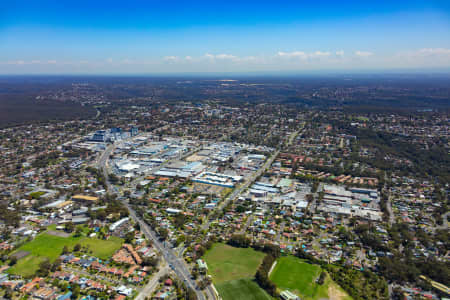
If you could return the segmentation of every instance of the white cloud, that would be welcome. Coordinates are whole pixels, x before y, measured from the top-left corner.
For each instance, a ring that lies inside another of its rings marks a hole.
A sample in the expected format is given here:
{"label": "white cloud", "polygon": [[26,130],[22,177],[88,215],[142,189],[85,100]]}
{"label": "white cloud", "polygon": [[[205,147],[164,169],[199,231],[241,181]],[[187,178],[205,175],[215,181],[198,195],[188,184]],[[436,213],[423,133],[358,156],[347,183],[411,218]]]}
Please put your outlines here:
{"label": "white cloud", "polygon": [[232,60],[237,58],[236,56],[229,54],[218,54],[214,56],[216,57],[214,58],[221,59],[230,59]]}
{"label": "white cloud", "polygon": [[400,52],[392,58],[397,62],[400,62],[404,64],[409,67],[413,66],[420,67],[450,67],[450,49],[444,48],[422,48],[422,49]]}
{"label": "white cloud", "polygon": [[27,63],[23,60],[18,60],[14,61],[8,61],[3,64],[10,65],[24,65]]}
{"label": "white cloud", "polygon": [[56,65],[58,61],[54,60],[49,60],[45,61],[37,60],[32,60],[28,61],[22,60],[16,60],[14,61],[0,62],[0,64],[13,65]]}
{"label": "white cloud", "polygon": [[178,57],[176,56],[165,56],[164,59],[165,61],[169,61],[178,60]]}
{"label": "white cloud", "polygon": [[359,51],[355,51],[355,55],[359,57],[368,57],[373,55],[373,53],[369,51],[361,51],[357,50]]}
{"label": "white cloud", "polygon": [[49,72],[64,71],[73,72],[101,70],[105,72],[115,72],[135,70],[140,71],[147,71],[150,67],[167,72],[189,71],[193,70],[198,71],[254,71],[287,70],[291,71],[304,70],[336,69],[349,70],[359,68],[375,69],[390,68],[413,68],[450,67],[450,48],[424,48],[418,49],[412,49],[408,51],[375,54],[369,51],[355,50],[340,50],[328,51],[324,50],[308,51],[282,51],[271,53],[241,56],[225,52],[207,53],[197,56],[183,55],[177,56],[173,55],[132,59],[118,59],[106,58],[99,60],[86,60],[66,61],[37,58],[33,60],[23,60],[19,58],[11,58],[11,60],[0,61],[1,68],[4,73],[35,72],[43,69]]}
{"label": "white cloud", "polygon": [[316,51],[312,53],[309,56],[313,58],[316,57],[327,57],[331,55],[331,53],[329,52]]}
{"label": "white cloud", "polygon": [[450,56],[450,49],[440,48],[425,48],[418,50],[415,54],[419,56]]}
{"label": "white cloud", "polygon": [[261,63],[265,60],[261,57],[251,56],[245,56],[247,57],[239,58],[240,63],[241,62],[259,62]]}
{"label": "white cloud", "polygon": [[236,56],[231,54],[224,54],[226,53],[220,54],[214,54],[206,53],[203,57],[212,61],[219,60],[225,61],[224,60],[238,61],[239,59],[240,58]]}
{"label": "white cloud", "polygon": [[304,60],[308,59],[323,58],[329,57],[332,53],[328,51],[316,51],[309,53],[302,51],[285,52],[279,51],[276,56],[282,58],[298,58]]}
{"label": "white cloud", "polygon": [[305,59],[307,58],[307,54],[305,52],[301,51],[287,52],[283,52],[281,51],[277,53],[277,56],[281,57],[290,58],[298,58]]}
{"label": "white cloud", "polygon": [[[325,65],[328,63],[336,63],[336,58],[334,52],[317,50],[312,52],[298,51],[287,52],[283,51],[279,51],[275,55],[267,56],[261,54],[256,56],[250,55],[241,57],[230,53],[223,53],[215,54],[208,52],[203,55],[204,56],[195,57],[187,55],[182,57],[174,56],[167,56],[163,58],[164,63],[170,61],[171,63],[181,65],[188,63],[186,62],[194,63],[200,67],[204,66],[208,63],[212,63],[220,67],[234,66],[240,68],[247,66],[250,67],[261,66],[272,66],[275,68],[278,66],[283,66],[291,68],[300,64],[307,64],[312,67],[316,63],[321,66]],[[336,55],[343,55],[343,51],[338,51]]]}
{"label": "white cloud", "polygon": [[181,59],[177,56],[166,56],[163,58],[164,62],[171,63],[175,63],[179,61]]}

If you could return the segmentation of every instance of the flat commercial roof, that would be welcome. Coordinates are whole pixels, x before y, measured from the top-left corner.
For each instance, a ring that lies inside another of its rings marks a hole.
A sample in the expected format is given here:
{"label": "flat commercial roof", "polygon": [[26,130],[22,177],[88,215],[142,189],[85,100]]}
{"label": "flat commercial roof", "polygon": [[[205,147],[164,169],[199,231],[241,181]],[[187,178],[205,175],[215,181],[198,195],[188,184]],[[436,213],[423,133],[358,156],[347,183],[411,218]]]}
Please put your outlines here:
{"label": "flat commercial roof", "polygon": [[298,208],[306,208],[308,206],[308,202],[306,201],[298,201],[297,205],[295,206]]}
{"label": "flat commercial roof", "polygon": [[252,191],[253,190],[259,190],[268,192],[273,193],[277,193],[280,191],[277,188],[271,187],[264,185],[260,185],[256,183],[251,186]]}
{"label": "flat commercial roof", "polygon": [[281,179],[277,185],[277,187],[288,187],[292,184],[292,180],[290,179],[285,178]]}
{"label": "flat commercial roof", "polygon": [[43,206],[45,208],[61,208],[71,204],[73,202],[69,200],[68,201],[64,200],[58,200],[56,201],[51,203]]}
{"label": "flat commercial roof", "polygon": [[74,195],[72,198],[72,199],[77,200],[91,201],[94,202],[98,201],[99,199],[98,197],[83,195]]}

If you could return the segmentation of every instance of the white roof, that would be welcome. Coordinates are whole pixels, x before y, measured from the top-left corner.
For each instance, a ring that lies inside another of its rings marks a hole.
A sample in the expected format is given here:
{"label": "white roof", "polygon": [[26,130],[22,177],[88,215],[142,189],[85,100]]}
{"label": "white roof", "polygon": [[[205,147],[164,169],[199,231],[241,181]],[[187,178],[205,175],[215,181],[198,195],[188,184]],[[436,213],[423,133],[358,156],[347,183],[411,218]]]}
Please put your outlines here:
{"label": "white roof", "polygon": [[166,212],[171,213],[180,213],[181,211],[182,210],[172,208],[168,208],[167,207]]}
{"label": "white roof", "polygon": [[119,166],[119,169],[122,171],[126,171],[128,172],[132,170],[137,169],[141,166],[140,165],[133,163],[129,162],[131,163],[126,163]]}
{"label": "white roof", "polygon": [[308,204],[308,202],[306,201],[298,201],[297,205],[295,206],[298,208],[306,208]]}

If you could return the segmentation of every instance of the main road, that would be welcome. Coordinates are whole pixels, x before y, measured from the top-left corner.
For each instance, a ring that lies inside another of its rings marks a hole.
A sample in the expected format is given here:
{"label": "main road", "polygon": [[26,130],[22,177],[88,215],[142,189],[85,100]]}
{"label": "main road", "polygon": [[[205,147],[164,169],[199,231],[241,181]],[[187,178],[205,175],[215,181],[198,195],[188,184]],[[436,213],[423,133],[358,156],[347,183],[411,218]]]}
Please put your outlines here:
{"label": "main road", "polygon": [[98,160],[97,164],[99,168],[102,172],[105,179],[105,183],[108,191],[111,191],[111,185],[108,178],[108,174],[106,165],[111,153],[112,153],[115,147],[115,144],[110,144],[100,156]]}
{"label": "main road", "polygon": [[139,218],[133,208],[129,204],[128,202],[124,201],[122,202],[127,208],[129,210],[130,216],[136,223],[139,223],[141,231],[143,232],[146,238],[153,241],[153,245],[163,256],[165,260],[178,277],[183,280],[186,286],[194,290],[198,299],[201,300],[206,299],[202,292],[197,289],[195,282],[191,279],[191,275],[184,262],[183,259],[178,257],[169,245],[160,242],[158,238],[156,233],[152,230],[148,224]]}
{"label": "main road", "polygon": [[[147,239],[152,240],[155,247],[163,256],[165,260],[178,277],[183,280],[187,287],[188,287],[195,291],[197,299],[202,300],[206,299],[204,295],[197,287],[195,281],[191,279],[191,275],[183,259],[178,257],[174,251],[167,245],[160,242],[156,233],[152,230],[148,224],[141,219],[127,201],[122,200],[122,202],[127,208],[129,210],[130,216],[135,222],[140,224],[141,231],[143,232]],[[251,176],[241,185],[233,190],[233,191],[214,211],[220,210],[233,201],[273,164],[273,162],[280,153],[280,149],[277,149],[275,153],[268,159],[260,169]],[[106,148],[99,158],[98,163],[99,168],[101,169],[105,178],[105,183],[109,192],[117,193],[118,191],[110,184],[108,176],[107,165],[108,160],[115,147],[115,143]],[[285,145],[290,145],[299,132],[299,130],[291,134]],[[213,220],[211,220],[209,214],[208,220],[202,227],[203,230],[207,230]],[[210,286],[206,290],[206,291],[210,298],[215,299],[215,295]],[[147,291],[151,291],[151,281],[143,290]]]}
{"label": "main road", "polygon": [[[204,300],[206,299],[203,293],[199,290],[197,288],[195,281],[191,279],[191,275],[182,258],[178,258],[170,246],[165,245],[160,242],[156,234],[147,223],[140,219],[132,207],[124,200],[121,201],[127,208],[130,214],[130,216],[135,222],[140,224],[140,227],[146,238],[152,241],[154,246],[162,255],[171,268],[180,279],[182,279],[186,286],[194,290],[198,300]],[[115,193],[116,191],[109,181],[107,167],[107,163],[110,155],[113,151],[115,147],[115,143],[107,147],[98,160],[98,165],[102,172],[105,178],[105,183],[109,192]],[[152,280],[142,289],[145,291],[151,292],[151,288],[155,286]]]}
{"label": "main road", "polygon": [[136,297],[135,300],[144,300],[151,295],[156,288],[159,284],[159,278],[160,278],[169,272],[169,268],[165,263],[158,272],[158,273],[154,274],[147,284],[146,284]]}

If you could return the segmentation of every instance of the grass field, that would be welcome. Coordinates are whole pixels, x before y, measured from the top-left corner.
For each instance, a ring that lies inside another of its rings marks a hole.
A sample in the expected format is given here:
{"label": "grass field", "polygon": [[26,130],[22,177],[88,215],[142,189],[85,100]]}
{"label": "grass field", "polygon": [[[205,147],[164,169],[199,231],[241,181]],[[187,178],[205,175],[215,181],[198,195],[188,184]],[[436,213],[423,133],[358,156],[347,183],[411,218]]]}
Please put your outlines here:
{"label": "grass field", "polygon": [[10,273],[28,277],[34,274],[39,267],[39,263],[43,261],[46,258],[53,261],[60,256],[63,248],[66,245],[71,251],[75,245],[79,244],[83,247],[88,247],[89,249],[88,253],[102,259],[107,259],[111,257],[115,251],[121,247],[123,240],[112,236],[109,240],[103,240],[81,236],[82,237],[77,237],[71,236],[66,238],[47,234],[44,232],[36,237],[34,240],[20,247],[15,251],[27,251],[31,253],[29,255],[19,260],[16,265],[9,269]]}
{"label": "grass field", "polygon": [[239,280],[234,280],[217,284],[216,287],[223,300],[272,300],[271,296],[267,294],[264,290],[260,288],[256,282],[251,279],[237,279]]}
{"label": "grass field", "polygon": [[41,191],[36,191],[38,192],[33,192],[28,195],[34,199],[38,199],[47,192]]}
{"label": "grass field", "polygon": [[207,251],[203,258],[208,266],[208,273],[212,276],[213,282],[222,299],[227,300],[247,300],[272,299],[253,279],[257,269],[261,263],[265,255],[264,253],[256,251],[251,248],[236,248],[225,244],[217,243],[211,249]]}
{"label": "grass field", "polygon": [[46,259],[44,258],[46,257],[40,256],[29,255],[19,260],[18,261],[14,266],[7,270],[10,274],[20,275],[24,277],[32,277],[39,268],[39,264]]}
{"label": "grass field", "polygon": [[327,277],[323,285],[320,285],[315,282],[322,270],[321,270],[320,266],[311,264],[292,256],[278,258],[277,264],[270,275],[270,279],[275,283],[280,290],[289,290],[299,295],[303,299],[311,299],[313,300],[325,298],[330,299],[351,299],[342,289],[327,276]]}
{"label": "grass field", "polygon": [[265,255],[264,253],[255,251],[251,248],[236,248],[225,244],[217,243],[208,251],[206,253],[203,258],[208,265],[209,273],[212,277],[214,283],[220,283],[233,280],[247,278],[252,278],[255,274]]}

